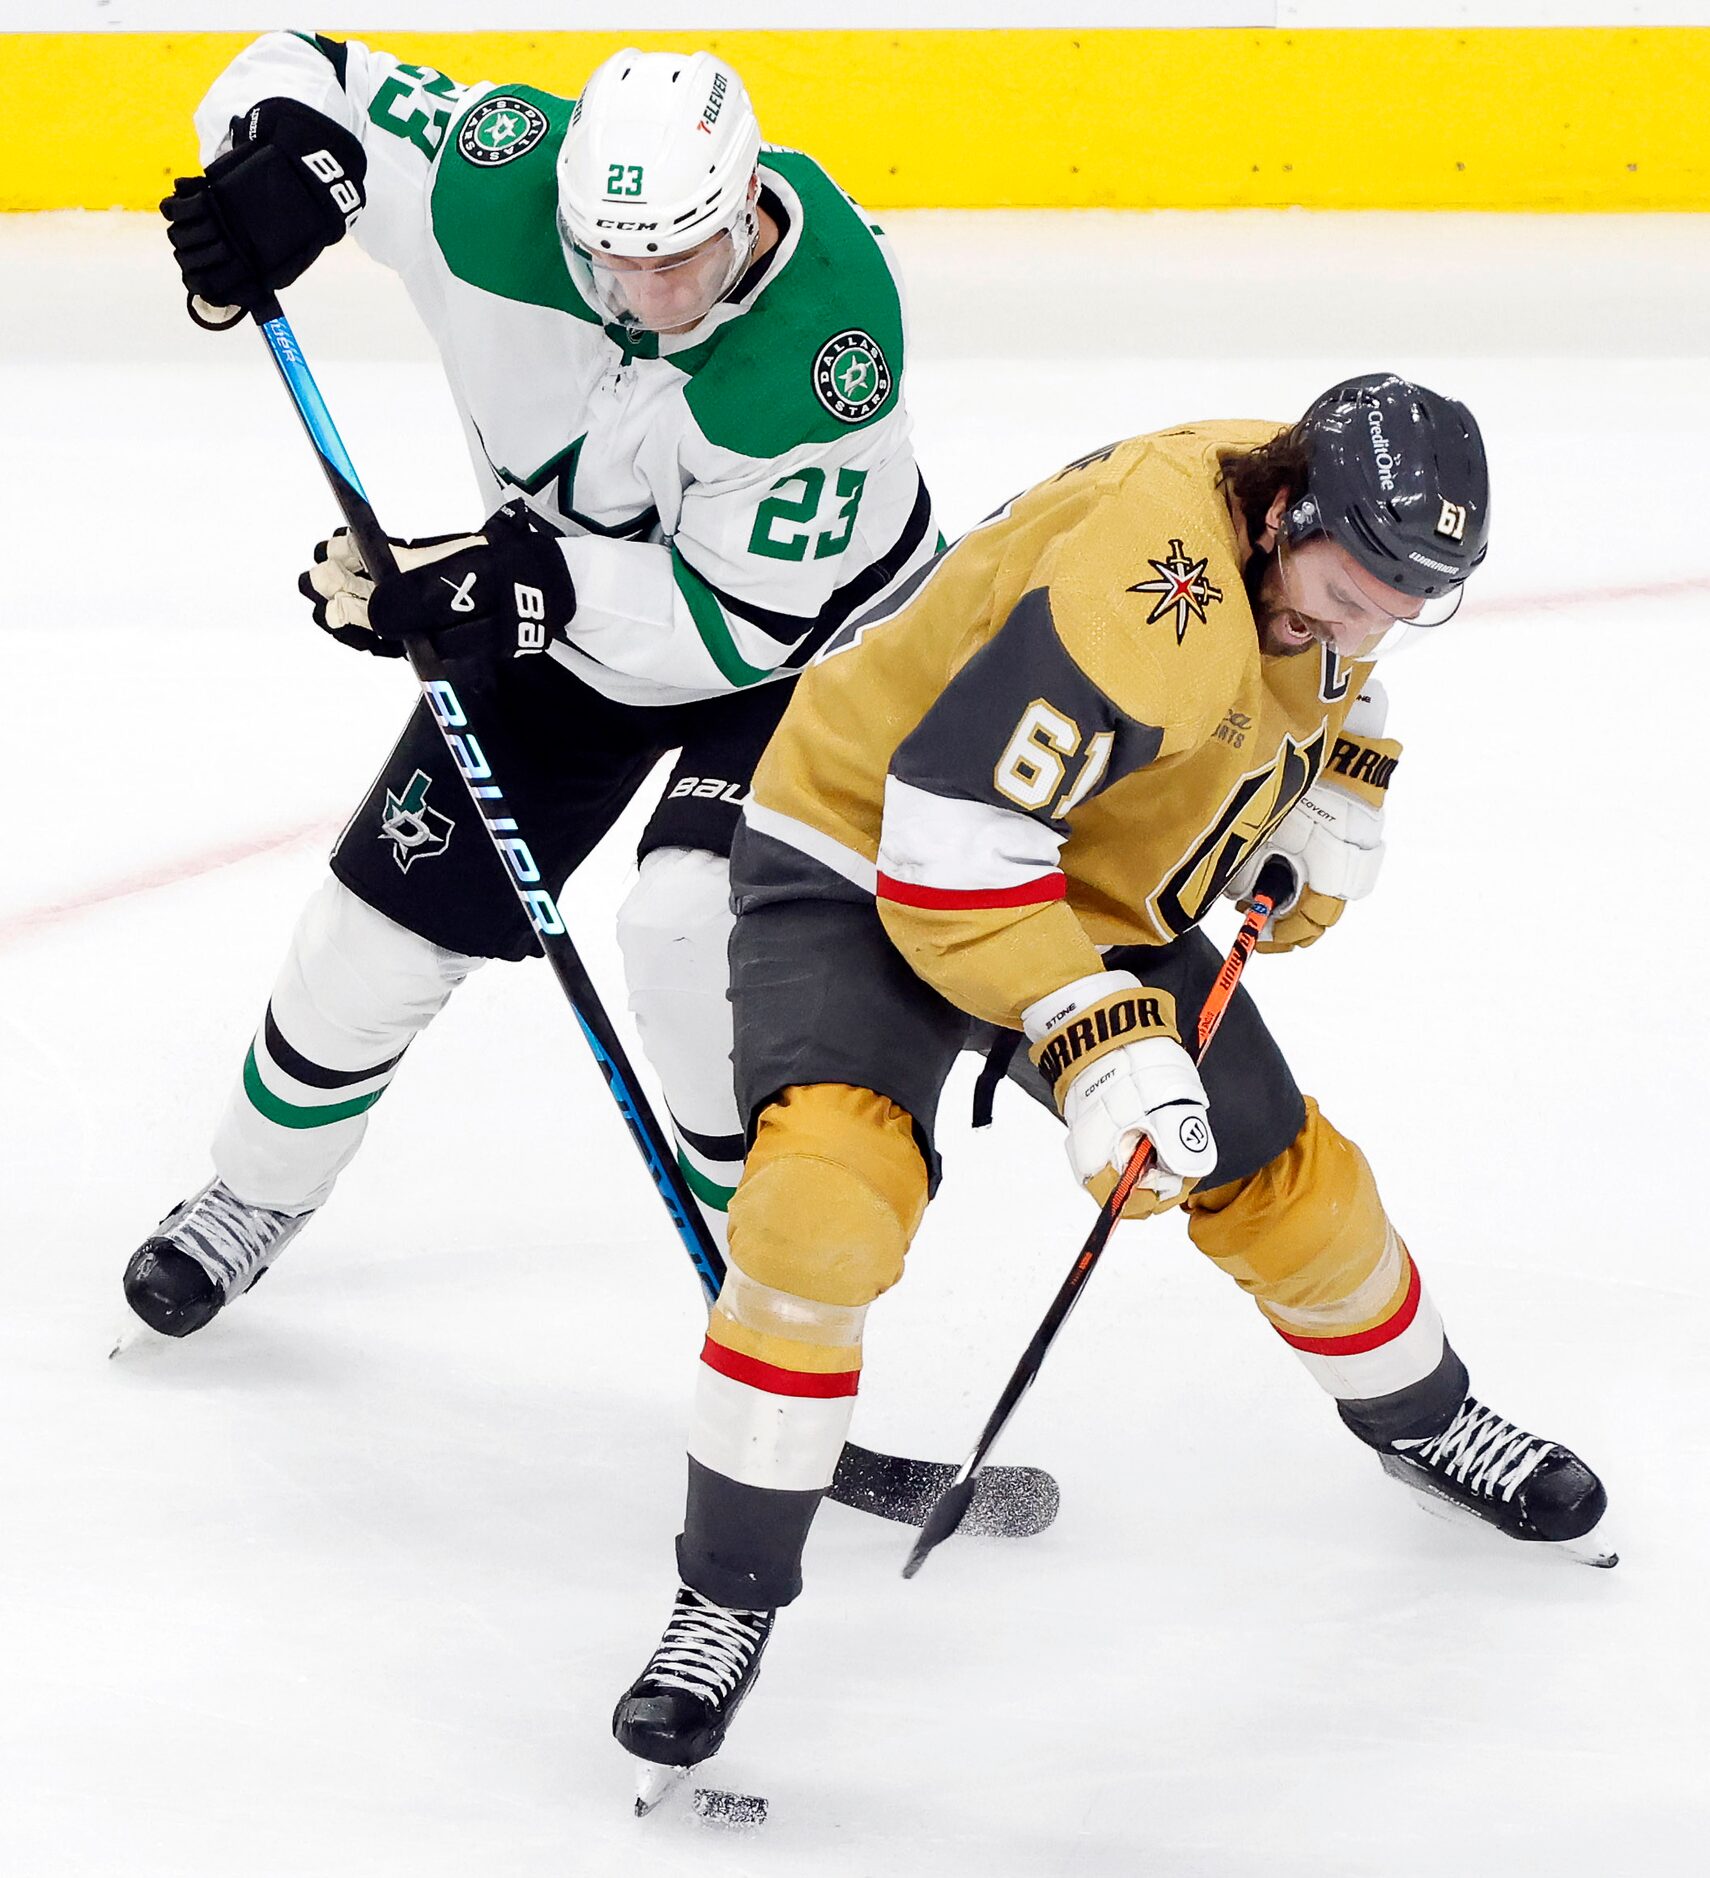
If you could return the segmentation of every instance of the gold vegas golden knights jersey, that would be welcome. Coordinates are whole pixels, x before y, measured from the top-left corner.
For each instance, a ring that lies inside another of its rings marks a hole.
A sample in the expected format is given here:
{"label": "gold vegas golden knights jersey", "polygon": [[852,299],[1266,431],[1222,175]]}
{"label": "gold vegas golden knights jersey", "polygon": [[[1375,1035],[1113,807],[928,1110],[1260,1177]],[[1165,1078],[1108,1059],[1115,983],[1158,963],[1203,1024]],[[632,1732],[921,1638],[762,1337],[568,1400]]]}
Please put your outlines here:
{"label": "gold vegas golden knights jersey", "polygon": [[805,676],[757,772],[745,816],[752,834],[743,904],[816,893],[873,895],[889,936],[919,976],[962,1010],[1013,1028],[1028,1004],[1101,967],[1100,945],[1168,943],[1201,920],[1245,857],[1326,767],[1360,770],[1361,746],[1337,734],[1367,672],[1314,645],[1298,657],[1262,657],[1243,580],[1237,530],[1219,479],[1219,455],[1252,449],[1278,433],[1274,423],[1205,423],[1131,439],[1073,465],[1013,501],[958,542],[878,617],[853,624]]}

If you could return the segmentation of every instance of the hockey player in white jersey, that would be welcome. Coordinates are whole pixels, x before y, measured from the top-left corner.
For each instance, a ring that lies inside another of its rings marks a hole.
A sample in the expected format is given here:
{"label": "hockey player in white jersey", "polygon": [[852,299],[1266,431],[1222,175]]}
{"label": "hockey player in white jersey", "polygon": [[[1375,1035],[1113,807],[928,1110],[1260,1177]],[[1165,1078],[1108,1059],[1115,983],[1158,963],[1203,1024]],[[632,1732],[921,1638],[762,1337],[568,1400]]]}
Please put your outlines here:
{"label": "hockey player in white jersey", "polygon": [[[687,1178],[719,1237],[744,1150],[730,1073],[728,849],[752,771],[801,667],[855,609],[885,597],[938,546],[901,396],[903,336],[899,285],[878,231],[809,156],[763,146],[741,79],[715,56],[621,52],[593,73],[577,102],[519,84],[462,86],[439,72],[319,35],[275,33],[251,45],[216,82],[196,115],[205,175],[181,180],[163,207],[195,316],[210,326],[234,323],[346,232],[399,274],[437,343],[473,456],[489,520],[465,535],[399,546],[400,573],[375,587],[343,533],[323,544],[303,585],[321,625],[346,644],[395,655],[405,634],[426,634],[479,703],[481,735],[549,884],[569,876],[666,752],[681,753],[641,841],[637,880],[617,914],[632,1011],[668,1101]],[[213,1143],[214,1180],[171,1212],[126,1267],[125,1294],[140,1318],[171,1336],[192,1333],[255,1280],[331,1192],[409,1045],[481,959],[525,957],[533,940],[428,715],[419,705],[304,911]]]}

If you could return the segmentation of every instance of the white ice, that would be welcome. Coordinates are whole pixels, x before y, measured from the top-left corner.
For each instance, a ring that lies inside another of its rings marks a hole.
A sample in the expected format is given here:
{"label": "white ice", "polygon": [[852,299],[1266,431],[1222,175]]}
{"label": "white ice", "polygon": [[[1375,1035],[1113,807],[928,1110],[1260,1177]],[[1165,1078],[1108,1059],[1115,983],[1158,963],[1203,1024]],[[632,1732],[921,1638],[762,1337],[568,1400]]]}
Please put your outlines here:
{"label": "white ice", "polygon": [[[0,925],[0,1871],[180,1878],[314,1874],[1167,1874],[1169,1878],[1508,1878],[1701,1872],[1709,1814],[1706,1230],[1705,713],[1710,690],[1710,248],[1703,219],[918,215],[891,218],[915,290],[911,392],[922,460],[952,530],[1085,449],[1180,418],[1293,414],[1336,376],[1390,366],[1465,397],[1482,417],[1496,472],[1494,551],[1459,621],[1388,674],[1403,762],[1382,889],[1311,954],[1256,961],[1250,979],[1304,1084],[1366,1148],[1482,1396],[1582,1451],[1607,1478],[1622,1565],[1600,1574],[1424,1518],[1347,1434],[1289,1352],[1172,1223],[1124,1229],[1005,1445],[1061,1477],[1061,1519],[1034,1542],[955,1541],[905,1586],[903,1530],[828,1507],[723,1775],[772,1799],[768,1826],[737,1839],[671,1816],[635,1823],[607,1717],[666,1616],[700,1306],[689,1271],[544,969],[488,969],[414,1051],[336,1198],[257,1292],[201,1337],[107,1362],[127,1253],[193,1184],[300,901],[411,702],[403,668],[351,656],[313,632],[293,584],[333,511],[257,339],[191,328],[157,227],[141,216],[12,218],[0,230],[0,653],[7,775]],[[946,1097],[947,1180],[899,1290],[874,1310],[858,1434],[870,1444],[957,1458],[968,1446],[1089,1223],[1049,1123],[1012,1092],[989,1135],[967,1129],[965,1078]],[[344,250],[286,299],[372,497],[394,533],[435,532],[476,519],[450,404],[398,287]],[[611,926],[634,817],[569,890],[574,929],[609,997],[622,1004]]]}

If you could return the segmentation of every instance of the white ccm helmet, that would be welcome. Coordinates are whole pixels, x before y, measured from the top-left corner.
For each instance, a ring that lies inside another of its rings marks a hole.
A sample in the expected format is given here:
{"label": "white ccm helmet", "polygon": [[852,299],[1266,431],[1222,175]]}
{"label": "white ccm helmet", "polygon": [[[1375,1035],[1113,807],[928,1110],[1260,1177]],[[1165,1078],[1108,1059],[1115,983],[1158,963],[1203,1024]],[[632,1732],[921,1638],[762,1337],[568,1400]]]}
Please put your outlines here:
{"label": "white ccm helmet", "polygon": [[758,227],[753,195],[760,141],[759,128],[744,86],[732,68],[710,53],[646,53],[626,48],[595,69],[583,90],[557,160],[559,229],[577,287],[611,319],[646,330],[678,333],[697,323],[739,278],[753,251]]}

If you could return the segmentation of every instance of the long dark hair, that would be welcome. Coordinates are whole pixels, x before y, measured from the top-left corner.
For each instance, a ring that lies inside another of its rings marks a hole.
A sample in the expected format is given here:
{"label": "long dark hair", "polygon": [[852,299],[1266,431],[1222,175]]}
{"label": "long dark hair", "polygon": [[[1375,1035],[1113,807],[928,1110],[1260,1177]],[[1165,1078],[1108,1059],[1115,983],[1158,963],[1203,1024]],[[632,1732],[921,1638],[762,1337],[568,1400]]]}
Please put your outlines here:
{"label": "long dark hair", "polygon": [[1257,545],[1267,525],[1266,517],[1279,490],[1286,488],[1296,497],[1305,491],[1310,450],[1297,425],[1283,431],[1268,442],[1250,451],[1226,453],[1219,458],[1220,479],[1243,517],[1249,542],[1257,553]]}

